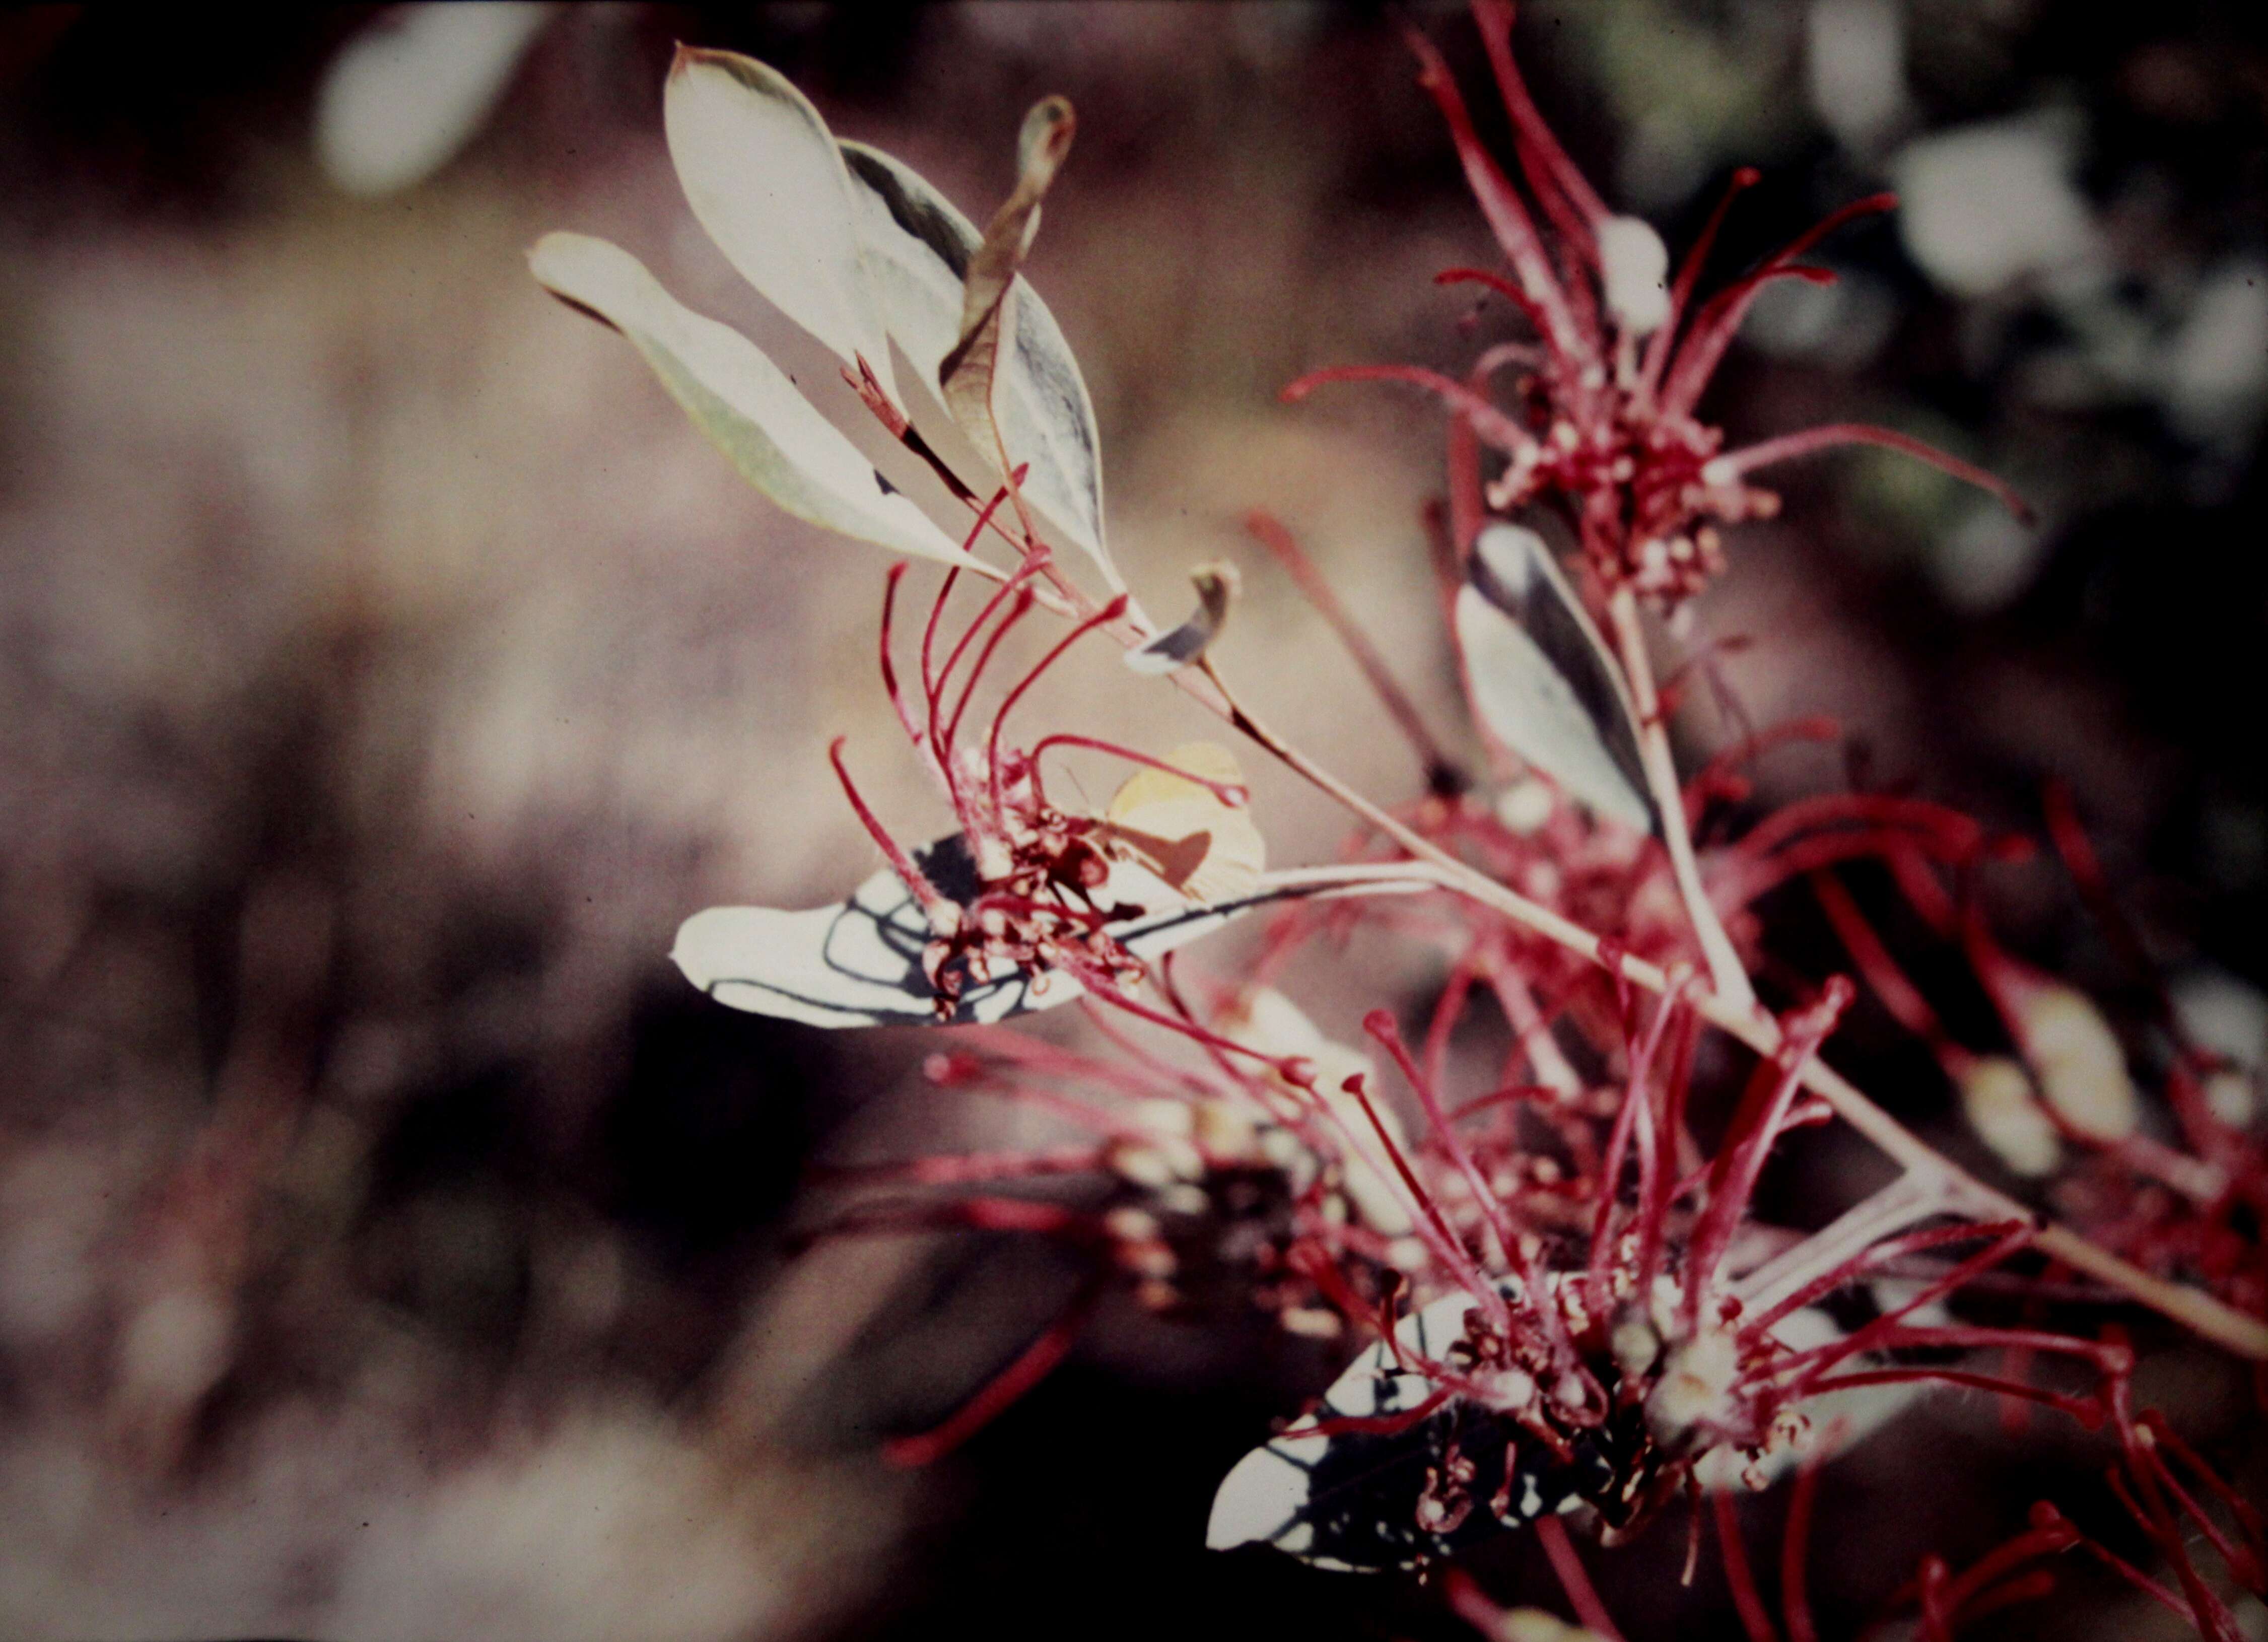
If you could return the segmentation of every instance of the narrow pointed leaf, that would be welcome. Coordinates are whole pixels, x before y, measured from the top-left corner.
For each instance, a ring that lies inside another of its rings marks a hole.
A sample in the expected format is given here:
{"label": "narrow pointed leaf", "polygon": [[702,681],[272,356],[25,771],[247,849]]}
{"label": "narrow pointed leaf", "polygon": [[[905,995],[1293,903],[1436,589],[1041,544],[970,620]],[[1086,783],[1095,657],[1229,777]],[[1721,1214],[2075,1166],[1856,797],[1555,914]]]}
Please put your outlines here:
{"label": "narrow pointed leaf", "polygon": [[[853,182],[857,228],[887,331],[919,372],[923,385],[941,408],[945,402],[939,368],[960,340],[967,277],[984,239],[974,225],[918,174],[891,157],[855,142],[840,144]],[[1099,432],[1092,404],[1076,359],[1046,305],[1020,274],[1014,282],[1012,349],[992,402],[1000,437],[1014,462],[1028,465],[1022,494],[1063,531],[1070,542],[1095,558],[1114,587],[1120,583],[1105,549]],[[988,440],[975,441],[996,484],[1002,477],[996,453]]]}
{"label": "narrow pointed leaf", "polygon": [[1471,696],[1484,728],[1508,749],[1594,812],[1641,830],[1652,830],[1656,820],[1646,792],[1635,716],[1616,667],[1595,627],[1541,537],[1523,527],[1498,523],[1482,533],[1476,542],[1469,580],[1455,599],[1454,623]]}
{"label": "narrow pointed leaf", "polygon": [[851,188],[832,135],[815,109],[787,79],[765,64],[734,53],[680,48],[666,83],[664,114],[668,146],[681,185],[696,218],[736,269],[767,299],[854,368],[863,356],[882,386],[895,393],[879,311],[866,282],[852,219]]}
{"label": "narrow pointed leaf", "polygon": [[[921,961],[930,928],[919,906],[895,872],[885,868],[840,903],[804,911],[740,907],[715,908],[695,915],[681,925],[671,956],[690,982],[721,1003],[747,1011],[824,1027],[992,1023],[1017,1014],[1056,1006],[1082,996],[1080,984],[1063,973],[1014,974],[963,986],[950,1020],[941,1019]],[[1281,875],[1247,896],[1215,906],[1182,902],[1115,926],[1113,932],[1137,957],[1155,958],[1216,931],[1256,909],[1310,895],[1403,891],[1415,886],[1368,880],[1353,883],[1312,873]],[[924,875],[948,894],[972,892],[976,881],[964,840],[954,834],[916,857]]]}
{"label": "narrow pointed leaf", "polygon": [[607,242],[582,235],[554,232],[539,240],[529,258],[536,278],[553,294],[608,323],[634,344],[695,423],[748,481],[787,511],[814,523],[903,552],[954,563],[973,563],[965,552],[909,499],[895,491],[845,435],[820,416],[777,366],[741,334],[677,304],[634,256]]}

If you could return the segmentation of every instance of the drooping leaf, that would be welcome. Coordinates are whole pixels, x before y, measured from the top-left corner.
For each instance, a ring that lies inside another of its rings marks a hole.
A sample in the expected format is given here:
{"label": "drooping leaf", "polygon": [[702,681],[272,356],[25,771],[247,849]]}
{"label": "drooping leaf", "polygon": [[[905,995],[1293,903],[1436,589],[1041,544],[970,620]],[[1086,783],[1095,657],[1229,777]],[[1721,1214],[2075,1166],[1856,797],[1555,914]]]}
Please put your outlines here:
{"label": "drooping leaf", "polygon": [[529,254],[535,277],[555,295],[609,324],[634,344],[700,430],[725,453],[742,475],[787,511],[813,523],[904,552],[952,563],[970,563],[969,556],[908,498],[895,491],[848,438],[820,415],[774,364],[739,332],[678,305],[635,257],[608,242],[583,235],[555,232],[540,240]]}
{"label": "drooping leaf", "polygon": [[1070,147],[1077,123],[1069,102],[1053,95],[1040,101],[1027,114],[1019,136],[1019,178],[1015,188],[990,221],[965,277],[959,338],[940,366],[940,380],[948,410],[982,449],[1002,444],[994,402],[1012,345],[1018,274],[1038,231],[1043,197]]}
{"label": "drooping leaf", "polygon": [[764,298],[853,367],[862,356],[881,385],[895,393],[879,310],[865,278],[855,229],[850,184],[834,138],[816,110],[786,78],[762,63],[736,54],[680,47],[666,83],[664,114],[668,146],[683,190],[697,220],[737,269]]}
{"label": "drooping leaf", "polygon": [[[921,374],[922,384],[943,408],[940,366],[960,340],[967,276],[984,241],[975,225],[917,173],[887,154],[853,141],[839,144],[852,179],[857,228],[887,331]],[[1001,438],[1014,462],[1028,466],[1022,493],[1064,532],[1069,541],[1094,558],[1114,588],[1121,584],[1105,549],[1099,432],[1091,401],[1076,360],[1045,303],[1020,275],[1013,284],[1013,349],[992,402]],[[978,439],[976,445],[996,484],[1004,475],[990,439]]]}
{"label": "drooping leaf", "polygon": [[[1382,1341],[1367,1349],[1329,1388],[1319,1408],[1239,1462],[1218,1490],[1207,1530],[1207,1548],[1227,1550],[1248,1543],[1264,1544],[1318,1566],[1349,1572],[1381,1572],[1421,1565],[1611,1487],[1616,1478],[1600,1435],[1579,1439],[1572,1461],[1562,1462],[1510,1419],[1464,1396],[1452,1397],[1406,1429],[1392,1432],[1320,1431],[1319,1421],[1373,1418],[1413,1411],[1435,1394],[1431,1381],[1403,1369]],[[1395,1331],[1404,1348],[1440,1361],[1462,1341],[1474,1298],[1460,1292],[1438,1300],[1401,1322]],[[1461,1496],[1467,1507],[1427,1518],[1424,1506],[1432,1476],[1447,1471],[1452,1454],[1474,1468]]]}
{"label": "drooping leaf", "polygon": [[1643,831],[1656,823],[1643,771],[1635,715],[1617,667],[1589,616],[1539,534],[1522,526],[1498,523],[1483,531],[1476,543],[1469,578],[1455,600],[1454,625],[1472,699],[1485,729],[1507,748],[1594,812]]}
{"label": "drooping leaf", "polygon": [[[921,960],[931,930],[920,907],[894,871],[884,868],[840,903],[804,911],[740,907],[713,908],[696,915],[681,925],[671,956],[689,981],[721,1003],[747,1011],[824,1027],[990,1023],[1076,999],[1083,988],[1064,973],[1014,974],[963,986],[950,1021],[941,1021]],[[1256,909],[1312,895],[1394,892],[1417,886],[1370,880],[1351,881],[1311,870],[1264,879],[1254,894],[1210,907],[1167,896],[1172,904],[1113,927],[1115,936],[1139,958],[1154,958],[1213,932]],[[976,880],[965,842],[957,833],[917,854],[917,864],[935,886],[957,897],[972,893]]]}
{"label": "drooping leaf", "polygon": [[1190,575],[1198,594],[1198,608],[1182,624],[1124,653],[1125,665],[1137,673],[1151,675],[1169,674],[1199,660],[1220,631],[1241,586],[1241,578],[1233,563],[1222,562],[1198,567]]}

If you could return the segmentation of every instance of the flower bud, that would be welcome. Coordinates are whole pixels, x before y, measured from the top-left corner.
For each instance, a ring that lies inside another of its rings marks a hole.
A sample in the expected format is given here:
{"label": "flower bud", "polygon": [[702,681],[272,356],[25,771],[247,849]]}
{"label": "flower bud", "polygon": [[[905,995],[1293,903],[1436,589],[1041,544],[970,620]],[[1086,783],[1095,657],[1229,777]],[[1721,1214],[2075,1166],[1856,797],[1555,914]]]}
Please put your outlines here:
{"label": "flower bud", "polygon": [[1602,1642],[1597,1632],[1568,1623],[1544,1610],[1533,1608],[1521,1608],[1505,1611],[1494,1625],[1494,1642]]}
{"label": "flower bud", "polygon": [[2038,1079],[2043,1096],[2066,1123],[2084,1135],[2104,1141],[2117,1141],[2132,1134],[2139,1122],[2139,1103],[2121,1045],[2093,1003],[2076,990],[2050,981],[2024,990],[2014,1000],[2021,1046]]}
{"label": "flower bud", "polygon": [[1961,1070],[1956,1080],[1963,1113],[1970,1128],[2014,1174],[2036,1179],[2054,1172],[2062,1152],[2055,1124],[2039,1101],[2023,1069],[2007,1057],[1977,1057]]}
{"label": "flower bud", "polygon": [[1727,1331],[1707,1327],[1674,1348],[1646,1405],[1646,1421],[1655,1440],[1675,1453],[1687,1447],[1697,1433],[1723,1424],[1730,1407],[1730,1392],[1739,1375],[1738,1351],[1734,1336]]}
{"label": "flower bud", "polygon": [[1646,223],[1634,217],[1616,216],[1599,225],[1598,240],[1605,305],[1619,326],[1631,335],[1643,335],[1656,329],[1668,318],[1668,254],[1659,234]]}

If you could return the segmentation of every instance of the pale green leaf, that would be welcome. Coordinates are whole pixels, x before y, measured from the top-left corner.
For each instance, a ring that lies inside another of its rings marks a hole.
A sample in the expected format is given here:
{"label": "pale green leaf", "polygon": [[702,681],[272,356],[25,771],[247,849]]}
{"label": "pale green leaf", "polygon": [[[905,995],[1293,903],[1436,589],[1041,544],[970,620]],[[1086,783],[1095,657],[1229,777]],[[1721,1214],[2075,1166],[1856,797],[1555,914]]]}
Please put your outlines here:
{"label": "pale green leaf", "polygon": [[852,366],[863,357],[882,387],[895,393],[882,323],[866,282],[853,228],[850,185],[835,141],[817,111],[787,79],[763,63],[733,53],[681,48],[666,85],[664,115],[668,145],[682,188],[697,219],[739,272],[769,301]]}
{"label": "pale green leaf", "polygon": [[844,434],[818,414],[774,363],[740,333],[679,305],[629,252],[586,235],[555,232],[541,239],[529,254],[534,276],[553,294],[611,325],[636,346],[693,421],[747,479],[788,512],[815,524],[909,554],[959,563],[975,562],[906,497],[897,493]]}

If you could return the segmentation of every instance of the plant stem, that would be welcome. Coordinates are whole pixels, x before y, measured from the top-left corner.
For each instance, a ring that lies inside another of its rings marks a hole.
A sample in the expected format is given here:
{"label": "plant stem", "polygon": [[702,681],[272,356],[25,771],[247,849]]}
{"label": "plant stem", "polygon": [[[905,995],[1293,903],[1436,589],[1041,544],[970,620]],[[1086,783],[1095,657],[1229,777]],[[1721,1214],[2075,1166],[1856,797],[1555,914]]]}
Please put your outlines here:
{"label": "plant stem", "polygon": [[[2130,1297],[2233,1352],[2253,1360],[2268,1360],[2268,1323],[2237,1310],[2203,1291],[2161,1278],[1976,1179],[1899,1123],[1855,1086],[1814,1055],[1800,1067],[1800,1081],[1855,1129],[1923,1184],[1942,1189],[1948,1209],[1980,1219],[2022,1219],[2038,1226],[2033,1248]],[[1498,884],[1408,827],[1257,721],[1234,696],[1209,656],[1170,675],[1177,686],[1334,800],[1390,838],[1414,857],[1410,876],[1429,879],[1658,995],[1670,984],[1660,968],[1609,946],[1584,926]],[[1740,1002],[1688,988],[1685,998],[1697,1012],[1763,1057],[1777,1051],[1782,1037],[1777,1022],[1759,1008],[1736,961]],[[1690,864],[1681,798],[1662,806],[1665,836],[1682,841]],[[1130,648],[1152,636],[1138,620],[1123,616],[1106,630]],[[1086,618],[1101,608],[1065,578],[1053,578],[1078,615]],[[1631,681],[1653,696],[1651,675],[1641,662]],[[1641,706],[1649,736],[1661,735],[1657,715]],[[1696,929],[1722,930],[1712,912]]]}
{"label": "plant stem", "polygon": [[1689,831],[1683,793],[1676,777],[1665,719],[1647,653],[1634,593],[1625,585],[1613,593],[1609,606],[1620,657],[1638,715],[1641,757],[1675,878],[1690,921],[1708,964],[1715,993],[1723,1000],[1754,1010],[1757,1001],[1745,970],[1702,883]]}
{"label": "plant stem", "polygon": [[[2253,1360],[2268,1360],[2268,1323],[2238,1311],[2203,1291],[2160,1278],[1976,1179],[1913,1134],[1815,1054],[1800,1068],[1800,1082],[1922,1184],[1940,1185],[1949,1209],[1980,1219],[2021,1219],[2039,1227],[2032,1245],[2041,1252],[2104,1283],[2229,1351]],[[1275,734],[1241,706],[1209,658],[1174,676],[1200,702],[1218,694],[1228,722],[1320,790],[1402,846],[1440,887],[1478,902],[1651,992],[1662,993],[1670,983],[1660,968],[1608,946],[1582,925],[1497,883],[1409,828]],[[1697,1012],[1763,1057],[1777,1051],[1782,1040],[1778,1023],[1753,1005],[1735,1005],[1713,994],[1688,990],[1686,998]],[[1211,688],[1194,688],[1199,677]]]}

